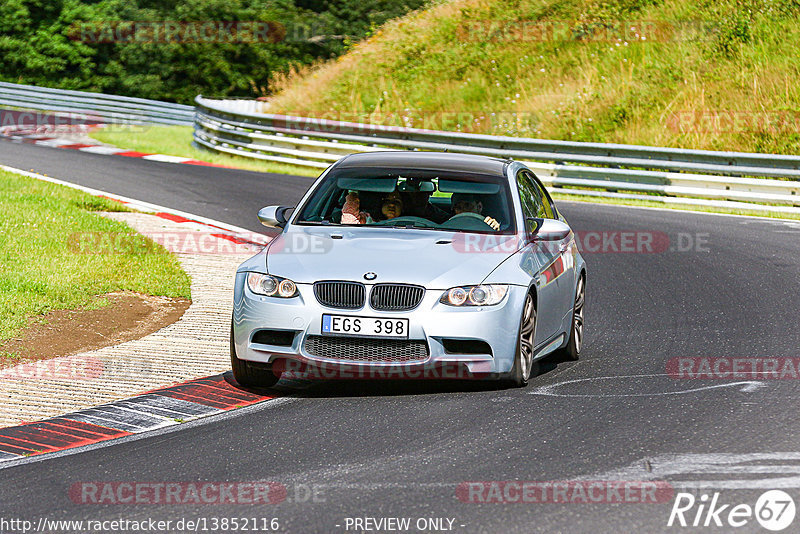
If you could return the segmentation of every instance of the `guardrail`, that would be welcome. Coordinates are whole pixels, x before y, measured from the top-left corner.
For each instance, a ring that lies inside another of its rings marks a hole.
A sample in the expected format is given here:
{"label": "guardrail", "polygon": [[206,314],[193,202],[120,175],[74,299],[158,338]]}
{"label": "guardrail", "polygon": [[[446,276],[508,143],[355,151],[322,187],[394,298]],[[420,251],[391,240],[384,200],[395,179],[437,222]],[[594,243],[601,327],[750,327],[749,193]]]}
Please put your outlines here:
{"label": "guardrail", "polygon": [[79,91],[66,90],[0,82],[0,106],[12,107],[26,109],[85,114],[97,118],[99,122],[126,123],[150,123],[170,125],[192,125],[194,120],[194,107],[185,105],[146,99]]}
{"label": "guardrail", "polygon": [[493,136],[342,122],[250,112],[227,100],[224,105],[198,95],[194,137],[196,144],[215,151],[260,159],[323,169],[346,154],[377,150],[438,150],[512,158],[527,163],[550,188],[565,194],[652,200],[661,202],[800,213],[800,156],[696,150],[599,143],[585,143]]}

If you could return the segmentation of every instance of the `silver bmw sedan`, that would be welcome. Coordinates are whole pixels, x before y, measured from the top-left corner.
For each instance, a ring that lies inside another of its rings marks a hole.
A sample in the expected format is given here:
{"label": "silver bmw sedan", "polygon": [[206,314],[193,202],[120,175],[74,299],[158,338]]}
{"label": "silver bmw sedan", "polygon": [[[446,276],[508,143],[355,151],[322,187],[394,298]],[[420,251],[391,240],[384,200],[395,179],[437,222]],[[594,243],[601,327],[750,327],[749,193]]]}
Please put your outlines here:
{"label": "silver bmw sedan", "polygon": [[565,359],[578,359],[583,339],[586,270],[571,229],[534,173],[520,162],[463,154],[392,151],[354,154],[344,157],[323,172],[296,207],[270,206],[257,214],[263,224],[283,230],[262,252],[242,263],[236,274],[230,348],[234,378],[243,386],[268,387],[288,373],[326,378],[489,378],[524,387],[530,379],[534,361],[558,351]]}

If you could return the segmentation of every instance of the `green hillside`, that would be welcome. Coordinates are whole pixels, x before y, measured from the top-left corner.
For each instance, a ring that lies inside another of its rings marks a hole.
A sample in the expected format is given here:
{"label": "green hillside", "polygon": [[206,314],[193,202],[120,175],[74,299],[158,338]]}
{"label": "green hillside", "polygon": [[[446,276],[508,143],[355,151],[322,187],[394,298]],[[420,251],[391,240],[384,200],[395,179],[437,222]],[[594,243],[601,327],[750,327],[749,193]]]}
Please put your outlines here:
{"label": "green hillside", "polygon": [[371,116],[372,122],[465,131],[581,141],[597,141],[726,150],[798,153],[800,111],[800,1],[659,0],[452,0],[392,20],[340,58],[312,67],[283,80],[273,102],[274,111],[357,119]]}

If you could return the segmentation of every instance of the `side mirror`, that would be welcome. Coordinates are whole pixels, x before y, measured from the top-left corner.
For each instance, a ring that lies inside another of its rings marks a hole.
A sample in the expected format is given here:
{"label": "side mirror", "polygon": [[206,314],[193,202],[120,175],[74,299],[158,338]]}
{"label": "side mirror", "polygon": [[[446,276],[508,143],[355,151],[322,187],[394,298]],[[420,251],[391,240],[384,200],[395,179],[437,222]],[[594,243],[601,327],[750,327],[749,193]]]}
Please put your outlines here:
{"label": "side mirror", "polygon": [[571,228],[566,224],[559,220],[553,219],[527,218],[529,241],[560,241],[565,239],[571,234]]}
{"label": "side mirror", "polygon": [[276,228],[282,228],[287,224],[286,212],[294,208],[291,207],[274,206],[263,207],[259,212],[257,216],[259,220],[264,226]]}

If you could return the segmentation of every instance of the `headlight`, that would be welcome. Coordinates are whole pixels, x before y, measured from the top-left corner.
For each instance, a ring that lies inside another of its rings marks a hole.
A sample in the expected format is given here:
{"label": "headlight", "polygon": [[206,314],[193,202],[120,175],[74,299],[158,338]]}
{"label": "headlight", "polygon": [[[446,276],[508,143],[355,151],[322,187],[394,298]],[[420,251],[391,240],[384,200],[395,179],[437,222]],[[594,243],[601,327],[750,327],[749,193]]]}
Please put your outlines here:
{"label": "headlight", "polygon": [[296,296],[297,292],[296,284],[291,280],[258,273],[247,273],[247,283],[249,288],[253,293],[261,295],[283,298],[290,298]]}
{"label": "headlight", "polygon": [[453,306],[489,306],[499,304],[504,298],[508,291],[508,285],[491,284],[493,285],[484,285],[457,287],[452,288],[445,292],[440,299],[441,303]]}

